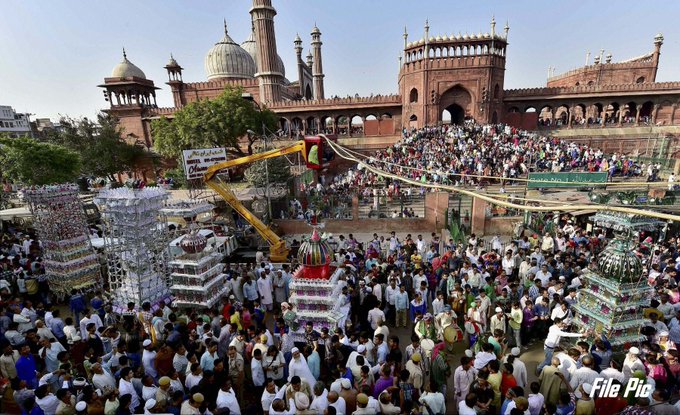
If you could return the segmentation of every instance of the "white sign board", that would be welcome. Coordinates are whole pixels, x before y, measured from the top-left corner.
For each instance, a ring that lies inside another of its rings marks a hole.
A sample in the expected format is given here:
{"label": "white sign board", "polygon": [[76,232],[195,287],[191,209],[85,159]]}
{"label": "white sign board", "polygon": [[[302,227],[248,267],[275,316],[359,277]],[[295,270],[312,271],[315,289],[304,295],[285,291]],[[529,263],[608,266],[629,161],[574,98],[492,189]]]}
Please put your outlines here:
{"label": "white sign board", "polygon": [[213,148],[211,149],[202,149],[184,150],[183,153],[185,173],[188,180],[201,179],[204,175],[208,168],[216,164],[227,161],[226,149],[222,148]]}

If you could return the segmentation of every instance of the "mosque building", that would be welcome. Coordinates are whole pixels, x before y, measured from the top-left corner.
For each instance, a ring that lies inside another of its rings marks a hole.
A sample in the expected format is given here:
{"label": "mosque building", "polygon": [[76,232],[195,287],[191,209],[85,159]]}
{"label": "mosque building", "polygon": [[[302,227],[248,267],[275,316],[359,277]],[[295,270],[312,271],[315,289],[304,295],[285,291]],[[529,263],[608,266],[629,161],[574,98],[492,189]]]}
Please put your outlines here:
{"label": "mosque building", "polygon": [[[310,53],[303,58],[303,42],[299,34],[292,42],[297,66],[288,76],[298,80],[288,81],[286,68],[277,50],[274,20],[276,13],[271,0],[253,0],[250,14],[252,29],[250,36],[239,45],[229,34],[226,21],[223,35],[207,52],[204,62],[206,81],[184,82],[182,75],[183,68],[173,56],[165,67],[174,103],[172,108],[159,108],[156,103],[157,86],[123,53],[123,59],[100,86],[110,107],[104,110],[117,117],[127,139],[151,147],[153,142],[150,126],[152,120],[162,117],[172,118],[174,112],[193,101],[215,98],[228,86],[239,86],[257,102],[279,115],[279,133],[292,139],[303,134],[334,133],[341,137],[398,137],[402,129],[449,122],[458,123],[471,119],[481,123],[503,122],[519,128],[534,130],[548,129],[576,141],[586,141],[607,151],[637,151],[647,143],[641,139],[642,127],[653,126],[665,137],[680,135],[680,115],[676,112],[680,101],[680,82],[655,82],[664,38],[660,33],[653,40],[653,51],[635,58],[616,63],[603,51],[590,63],[587,57],[585,66],[557,75],[551,72],[544,88],[504,89],[505,66],[509,43],[509,24],[499,31],[493,18],[488,32],[433,35],[427,22],[422,37],[412,40],[404,28],[397,92],[393,95],[325,97],[321,31],[316,25],[310,32]],[[673,156],[678,147],[674,138],[666,141],[666,156]]]}

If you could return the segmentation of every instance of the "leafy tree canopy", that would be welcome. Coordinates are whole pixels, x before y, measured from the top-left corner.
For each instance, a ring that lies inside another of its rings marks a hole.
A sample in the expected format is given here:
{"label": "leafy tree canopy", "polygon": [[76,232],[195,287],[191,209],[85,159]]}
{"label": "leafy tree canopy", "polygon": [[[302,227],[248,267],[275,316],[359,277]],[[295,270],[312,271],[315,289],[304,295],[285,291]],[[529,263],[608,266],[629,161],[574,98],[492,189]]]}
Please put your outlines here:
{"label": "leafy tree canopy", "polygon": [[[244,175],[245,179],[254,187],[265,187],[267,183],[267,168],[268,170],[269,184],[280,183],[285,183],[291,178],[290,165],[284,156],[272,159],[257,161],[251,165],[245,170]],[[268,166],[264,166],[267,162]]]}
{"label": "leafy tree canopy", "polygon": [[132,170],[148,155],[143,146],[135,143],[130,143],[123,139],[120,129],[115,118],[101,112],[95,122],[86,118],[78,119],[62,118],[60,122],[62,126],[61,131],[51,133],[48,137],[48,141],[62,145],[78,153],[82,161],[81,172],[87,176],[106,177],[115,181],[115,174]]}
{"label": "leafy tree canopy", "polygon": [[[253,145],[260,137],[249,135],[246,131],[251,130],[260,134],[263,124],[270,132],[276,128],[276,117],[274,113],[266,109],[259,110],[252,102],[242,97],[243,88],[227,87],[223,93],[215,99],[195,101],[191,103],[174,113],[174,118],[170,120],[164,117],[153,121],[151,125],[155,149],[162,155],[168,157],[174,157],[181,161],[182,151],[188,149],[225,147],[227,151],[237,156],[242,156],[253,153]],[[248,136],[247,150],[242,149],[240,139]]]}
{"label": "leafy tree canopy", "polygon": [[2,166],[2,175],[10,180],[27,185],[41,185],[72,182],[79,176],[81,167],[80,156],[75,152],[61,145],[39,142],[29,138],[10,138],[2,136],[0,140],[0,166]]}

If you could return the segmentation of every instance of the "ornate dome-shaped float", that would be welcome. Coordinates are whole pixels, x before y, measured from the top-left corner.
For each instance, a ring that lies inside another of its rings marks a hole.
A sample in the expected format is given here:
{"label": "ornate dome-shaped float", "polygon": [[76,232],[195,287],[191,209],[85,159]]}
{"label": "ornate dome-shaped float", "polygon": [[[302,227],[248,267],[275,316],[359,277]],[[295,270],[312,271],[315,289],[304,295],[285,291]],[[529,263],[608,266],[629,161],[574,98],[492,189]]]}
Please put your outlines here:
{"label": "ornate dome-shaped float", "polygon": [[302,278],[319,279],[329,279],[331,275],[330,272],[330,267],[333,257],[333,251],[329,244],[321,238],[317,230],[315,228],[310,239],[302,243],[298,252],[298,260],[303,267]]}
{"label": "ornate dome-shaped float", "polygon": [[207,245],[207,240],[204,236],[197,232],[192,232],[184,237],[181,241],[180,246],[183,251],[189,254],[195,254],[199,253],[203,251]]}
{"label": "ornate dome-shaped float", "polygon": [[302,244],[298,252],[298,259],[301,265],[295,270],[290,286],[291,294],[289,303],[295,311],[300,328],[291,334],[296,341],[304,341],[304,325],[311,322],[316,330],[327,328],[332,331],[336,327],[344,325],[349,312],[349,299],[342,294],[342,289],[346,285],[343,268],[332,267],[333,251],[329,244],[323,239],[315,228],[309,239]]}
{"label": "ornate dome-shaped float", "polygon": [[643,277],[643,265],[634,250],[634,241],[639,231],[653,231],[662,223],[649,218],[612,212],[599,212],[593,219],[594,225],[614,231],[617,235],[597,257],[597,270],[586,269],[580,277],[582,284],[578,301],[573,307],[574,315],[573,324],[583,330],[589,329],[604,333],[617,351],[638,343],[642,338],[640,331],[644,321],[642,310],[649,305],[652,290]]}

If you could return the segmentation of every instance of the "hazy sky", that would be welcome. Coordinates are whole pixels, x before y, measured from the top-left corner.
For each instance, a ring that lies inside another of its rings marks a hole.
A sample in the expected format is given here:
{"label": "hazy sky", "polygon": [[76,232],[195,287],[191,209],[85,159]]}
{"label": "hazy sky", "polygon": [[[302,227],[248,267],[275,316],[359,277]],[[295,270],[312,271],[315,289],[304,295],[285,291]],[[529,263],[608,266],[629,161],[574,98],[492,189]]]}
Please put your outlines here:
{"label": "hazy sky", "polygon": [[[293,42],[296,32],[303,38],[304,56],[308,50],[311,30],[315,22],[322,32],[326,95],[397,93],[398,57],[403,47],[402,30],[407,25],[410,40],[421,39],[425,19],[430,18],[430,35],[490,31],[490,18],[495,14],[498,32],[509,19],[510,29],[505,88],[535,87],[545,84],[548,65],[556,66],[558,73],[583,65],[587,50],[598,55],[600,48],[612,53],[616,62],[652,51],[654,34],[662,32],[665,38],[657,81],[680,80],[680,30],[677,19],[680,14],[680,1],[559,2],[547,1],[411,0],[369,1],[273,0],[278,13],[275,19],[278,51],[286,66],[288,80],[296,81]],[[121,48],[126,48],[129,59],[162,89],[158,93],[158,106],[173,106],[164,67],[171,52],[184,69],[184,81],[201,81],[206,79],[203,62],[206,51],[222,37],[222,20],[226,17],[231,37],[239,44],[246,39],[250,32],[249,0],[119,0],[115,1],[35,0],[3,0],[0,16],[0,104],[10,105],[20,112],[29,112],[38,117],[91,116],[108,105],[97,87],[121,59]]]}

